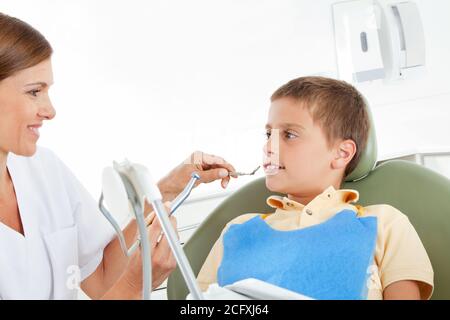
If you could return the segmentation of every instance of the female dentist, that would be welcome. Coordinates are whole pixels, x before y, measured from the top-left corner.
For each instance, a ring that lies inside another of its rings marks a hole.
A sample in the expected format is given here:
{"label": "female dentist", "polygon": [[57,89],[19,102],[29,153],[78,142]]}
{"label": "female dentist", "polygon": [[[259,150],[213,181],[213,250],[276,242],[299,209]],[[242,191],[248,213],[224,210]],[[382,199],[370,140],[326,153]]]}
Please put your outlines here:
{"label": "female dentist", "polygon": [[[55,112],[48,95],[48,91],[53,82],[51,62],[52,48],[46,39],[37,31],[23,21],[0,13],[0,299],[76,299],[78,283],[88,296],[94,299],[132,299],[142,297],[142,274],[140,250],[136,250],[134,255],[128,258],[122,253],[118,239],[109,224],[99,211],[95,201],[66,166],[49,150],[36,146],[40,128],[45,120],[54,119]],[[232,166],[219,157],[196,152],[190,156],[198,161],[185,161],[169,173],[158,184],[165,201],[170,201],[183,189],[193,171],[197,171],[201,177],[200,182],[210,182],[221,178],[224,189],[230,180],[229,173],[235,171]],[[157,218],[149,226],[149,240],[152,250],[152,288],[159,286],[175,268],[176,263],[165,237],[157,243],[161,228]],[[137,234],[136,222],[132,221],[123,231],[129,246],[135,241]],[[78,275],[76,286],[73,280]],[[172,224],[177,225],[173,217]]]}

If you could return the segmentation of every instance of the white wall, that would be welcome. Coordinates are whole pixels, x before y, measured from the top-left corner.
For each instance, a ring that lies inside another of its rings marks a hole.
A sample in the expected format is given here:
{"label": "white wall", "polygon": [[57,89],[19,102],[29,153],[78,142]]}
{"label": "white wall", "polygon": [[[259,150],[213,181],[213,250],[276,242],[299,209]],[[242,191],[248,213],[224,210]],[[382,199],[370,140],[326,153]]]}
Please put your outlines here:
{"label": "white wall", "polygon": [[[337,75],[331,9],[332,0],[244,0],[222,1],[200,0],[117,1],[109,0],[42,0],[38,2],[29,0],[2,0],[0,4],[0,11],[21,18],[39,29],[50,41],[55,49],[54,62],[55,84],[51,94],[58,113],[56,119],[45,126],[40,143],[55,150],[97,199],[100,192],[100,175],[103,167],[126,156],[131,160],[148,165],[156,177],[160,177],[196,148],[223,156],[242,171],[253,169],[260,161],[266,115],[270,94],[283,83],[295,77],[312,74]],[[417,0],[423,20],[427,45],[427,76],[387,86],[377,82],[357,85],[371,103],[376,124],[381,156],[418,146],[450,146],[450,87],[448,79],[450,72],[450,37],[446,36],[450,28],[450,2],[446,0]],[[202,186],[195,191],[197,195],[221,191],[217,183],[211,186]],[[236,188],[241,183],[233,182],[230,187]]]}

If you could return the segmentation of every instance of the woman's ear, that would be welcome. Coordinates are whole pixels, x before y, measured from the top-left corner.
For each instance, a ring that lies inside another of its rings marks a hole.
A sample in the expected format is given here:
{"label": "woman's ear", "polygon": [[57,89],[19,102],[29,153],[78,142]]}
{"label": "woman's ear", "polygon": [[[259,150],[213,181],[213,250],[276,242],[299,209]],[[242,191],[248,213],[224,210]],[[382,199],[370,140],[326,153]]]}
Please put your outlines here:
{"label": "woman's ear", "polygon": [[332,168],[335,169],[345,169],[346,167],[353,158],[356,152],[356,144],[353,140],[349,139],[337,143],[336,148],[335,147],[336,152],[335,156],[331,163]]}

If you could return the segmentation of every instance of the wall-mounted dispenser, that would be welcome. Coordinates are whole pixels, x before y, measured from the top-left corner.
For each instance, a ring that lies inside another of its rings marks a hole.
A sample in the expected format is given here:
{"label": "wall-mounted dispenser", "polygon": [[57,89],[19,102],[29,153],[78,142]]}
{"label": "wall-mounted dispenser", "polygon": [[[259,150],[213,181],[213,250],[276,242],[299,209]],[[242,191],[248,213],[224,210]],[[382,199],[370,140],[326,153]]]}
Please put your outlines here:
{"label": "wall-mounted dispenser", "polygon": [[333,13],[334,31],[339,78],[351,82],[361,82],[380,79],[390,81],[404,78],[418,71],[422,71],[425,65],[425,42],[423,29],[417,4],[411,1],[373,0],[355,0],[336,3],[332,5]]}

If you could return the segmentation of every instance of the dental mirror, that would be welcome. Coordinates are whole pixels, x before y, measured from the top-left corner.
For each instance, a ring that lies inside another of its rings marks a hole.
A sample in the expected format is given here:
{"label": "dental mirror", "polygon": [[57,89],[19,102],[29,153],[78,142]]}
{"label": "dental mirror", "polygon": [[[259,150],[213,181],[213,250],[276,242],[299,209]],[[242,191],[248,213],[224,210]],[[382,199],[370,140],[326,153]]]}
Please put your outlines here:
{"label": "dental mirror", "polygon": [[229,176],[240,176],[249,175],[253,175],[258,171],[261,166],[257,166],[259,167],[256,167],[253,171],[249,173],[239,172],[229,172]]}

